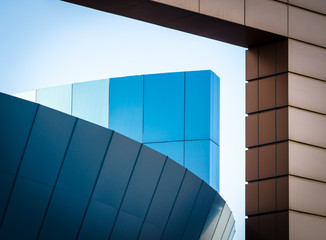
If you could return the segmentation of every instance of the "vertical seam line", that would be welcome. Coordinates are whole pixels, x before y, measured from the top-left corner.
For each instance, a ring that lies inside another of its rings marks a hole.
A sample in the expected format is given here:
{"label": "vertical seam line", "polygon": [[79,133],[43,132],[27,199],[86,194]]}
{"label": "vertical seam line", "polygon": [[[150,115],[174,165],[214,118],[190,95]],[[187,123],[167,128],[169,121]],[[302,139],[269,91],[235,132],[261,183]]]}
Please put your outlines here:
{"label": "vertical seam line", "polygon": [[183,142],[184,140],[183,149],[183,167],[185,167],[185,150],[186,140],[185,136],[186,130],[186,72],[184,72],[184,114],[183,115],[184,119],[184,127]]}

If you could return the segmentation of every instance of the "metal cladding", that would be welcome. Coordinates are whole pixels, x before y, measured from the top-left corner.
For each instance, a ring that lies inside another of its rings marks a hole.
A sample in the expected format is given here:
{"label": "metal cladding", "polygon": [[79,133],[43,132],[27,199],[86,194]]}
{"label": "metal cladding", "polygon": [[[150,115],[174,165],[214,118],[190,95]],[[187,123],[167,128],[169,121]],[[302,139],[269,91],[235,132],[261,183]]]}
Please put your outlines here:
{"label": "metal cladding", "polygon": [[188,170],[167,157],[142,144],[113,131],[49,108],[4,94],[0,94],[0,145],[0,239],[200,239],[232,239],[234,232],[234,221],[231,211],[223,199],[208,185]]}

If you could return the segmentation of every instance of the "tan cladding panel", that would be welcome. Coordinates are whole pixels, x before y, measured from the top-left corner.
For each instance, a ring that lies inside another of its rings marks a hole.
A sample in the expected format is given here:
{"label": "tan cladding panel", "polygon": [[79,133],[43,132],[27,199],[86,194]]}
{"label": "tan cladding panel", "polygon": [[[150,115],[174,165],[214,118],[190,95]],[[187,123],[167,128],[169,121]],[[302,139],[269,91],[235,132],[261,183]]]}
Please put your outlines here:
{"label": "tan cladding panel", "polygon": [[315,78],[326,81],[326,49],[301,42],[293,40],[289,40],[289,71],[292,72],[297,73]]}
{"label": "tan cladding panel", "polygon": [[326,116],[319,114],[299,109],[295,108],[289,107],[289,139],[304,143],[321,147],[326,148]]}
{"label": "tan cladding panel", "polygon": [[289,105],[298,107],[317,112],[321,113],[326,114],[326,82],[313,79],[299,75],[290,73],[288,78],[289,96]]}
{"label": "tan cladding panel", "polygon": [[289,6],[289,37],[318,45],[326,48],[326,33],[325,29],[326,23],[326,16],[298,8]]}
{"label": "tan cladding panel", "polygon": [[324,0],[288,0],[290,4],[304,8],[321,13],[326,14],[326,1]]}
{"label": "tan cladding panel", "polygon": [[307,178],[326,182],[326,149],[319,148],[311,146],[290,141],[289,144],[289,169],[291,175],[301,176]]}
{"label": "tan cladding panel", "polygon": [[264,30],[285,36],[287,35],[287,5],[284,3],[275,1],[265,0],[246,0],[246,8],[245,25],[256,28]]}
{"label": "tan cladding panel", "polygon": [[200,3],[200,13],[218,18],[229,21],[241,24],[243,25],[244,23],[244,0],[201,0]]}
{"label": "tan cladding panel", "polygon": [[172,6],[188,10],[196,12],[199,12],[199,0],[153,0],[151,1],[158,2]]}
{"label": "tan cladding panel", "polygon": [[289,209],[314,214],[324,216],[326,216],[326,183],[306,179],[292,176],[289,176]]}
{"label": "tan cladding panel", "polygon": [[316,240],[325,240],[326,232],[326,218],[318,216],[307,214],[297,212],[293,211],[289,211],[289,239],[292,240],[309,240],[307,239]]}

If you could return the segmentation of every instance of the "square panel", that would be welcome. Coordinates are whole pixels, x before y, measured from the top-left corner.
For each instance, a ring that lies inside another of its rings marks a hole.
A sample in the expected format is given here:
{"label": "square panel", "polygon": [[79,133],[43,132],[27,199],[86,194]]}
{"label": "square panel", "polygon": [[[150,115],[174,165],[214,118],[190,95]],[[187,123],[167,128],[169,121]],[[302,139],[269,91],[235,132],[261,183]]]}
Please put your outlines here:
{"label": "square panel", "polygon": [[184,75],[183,71],[178,73],[172,73],[148,75],[144,76],[144,137],[143,141],[147,143],[150,142],[173,141],[184,140]]}
{"label": "square panel", "polygon": [[276,139],[275,132],[275,112],[277,111],[266,111],[268,112],[263,112],[259,114],[259,144],[264,144],[274,142]]}
{"label": "square panel", "polygon": [[276,179],[269,179],[271,180],[267,180],[261,181],[259,183],[259,213],[270,212],[275,211],[276,209]]}
{"label": "square panel", "polygon": [[109,113],[109,128],[129,137],[137,141],[142,142],[143,140],[143,101],[144,97],[143,88],[143,80],[144,76],[131,76],[133,77],[110,78]]}
{"label": "square panel", "polygon": [[276,175],[276,144],[271,144],[273,145],[268,145],[260,147],[259,150],[259,177],[260,179],[264,178],[273,177]]}
{"label": "square panel", "polygon": [[147,146],[169,157],[181,165],[184,166],[184,146],[185,142],[184,141],[181,141],[177,142],[166,142],[154,143],[150,143],[144,144]]}
{"label": "square panel", "polygon": [[109,97],[109,81],[107,78],[106,80],[102,80],[80,83],[73,84],[72,105],[72,115],[105,127],[108,127],[109,110],[109,103],[108,105]]}
{"label": "square panel", "polygon": [[54,185],[69,142],[74,126],[76,120],[75,118],[62,113],[58,111],[55,111],[46,107],[40,106],[38,113],[35,119],[33,128],[31,132],[28,144],[26,148],[20,169],[19,176],[34,180],[45,184]]}

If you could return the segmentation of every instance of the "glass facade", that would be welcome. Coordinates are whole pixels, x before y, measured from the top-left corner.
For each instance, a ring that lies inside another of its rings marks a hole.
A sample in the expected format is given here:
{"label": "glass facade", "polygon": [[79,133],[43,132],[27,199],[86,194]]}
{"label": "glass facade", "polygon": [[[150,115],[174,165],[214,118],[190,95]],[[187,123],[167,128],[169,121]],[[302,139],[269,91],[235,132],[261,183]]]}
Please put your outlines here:
{"label": "glass facade", "polygon": [[219,79],[211,70],[201,71],[181,72],[122,77],[108,79],[37,90],[36,95],[36,102],[45,105],[116,131],[164,154],[190,170],[219,192],[219,93],[220,89]]}

